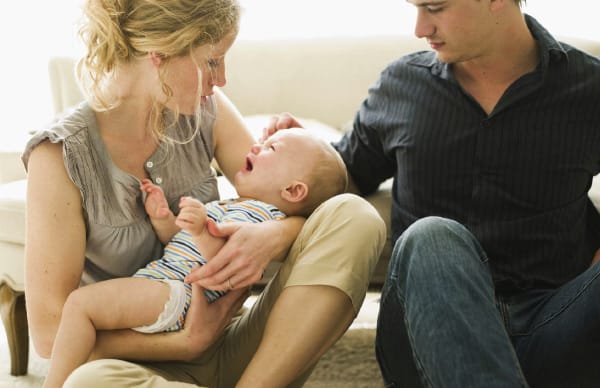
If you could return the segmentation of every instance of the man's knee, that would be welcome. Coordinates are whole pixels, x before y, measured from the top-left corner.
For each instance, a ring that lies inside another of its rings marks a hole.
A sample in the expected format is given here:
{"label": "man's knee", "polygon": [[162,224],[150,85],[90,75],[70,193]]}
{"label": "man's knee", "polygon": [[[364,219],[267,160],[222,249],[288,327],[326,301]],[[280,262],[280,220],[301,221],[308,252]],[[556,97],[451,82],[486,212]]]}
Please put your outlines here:
{"label": "man's knee", "polygon": [[451,238],[457,235],[469,234],[468,230],[460,223],[451,219],[435,216],[428,216],[420,219],[416,221],[406,229],[402,236],[405,236],[406,239],[412,239],[423,240]]}
{"label": "man's knee", "polygon": [[395,244],[391,259],[392,263],[390,269],[398,274],[410,272],[414,274],[422,272],[424,276],[429,276],[435,271],[448,266],[466,266],[469,262],[478,263],[485,256],[479,244],[473,235],[461,224],[453,220],[440,217],[431,216],[420,219],[407,228],[405,232],[399,237]]}

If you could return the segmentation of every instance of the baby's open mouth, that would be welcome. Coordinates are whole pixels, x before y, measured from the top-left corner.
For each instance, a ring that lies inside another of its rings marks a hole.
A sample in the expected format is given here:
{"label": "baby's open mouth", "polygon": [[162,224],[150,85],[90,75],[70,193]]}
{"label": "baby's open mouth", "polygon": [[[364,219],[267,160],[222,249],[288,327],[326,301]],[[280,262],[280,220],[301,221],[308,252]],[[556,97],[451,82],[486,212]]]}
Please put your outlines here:
{"label": "baby's open mouth", "polygon": [[246,170],[248,171],[252,171],[253,167],[252,161],[251,161],[249,157],[247,157],[246,160]]}

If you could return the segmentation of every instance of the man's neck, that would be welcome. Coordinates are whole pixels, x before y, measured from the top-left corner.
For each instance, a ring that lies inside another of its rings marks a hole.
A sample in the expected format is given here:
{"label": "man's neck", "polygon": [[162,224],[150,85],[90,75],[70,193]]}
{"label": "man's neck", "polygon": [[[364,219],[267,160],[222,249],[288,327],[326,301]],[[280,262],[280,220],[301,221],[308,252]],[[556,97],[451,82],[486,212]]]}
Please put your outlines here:
{"label": "man's neck", "polygon": [[455,76],[461,87],[477,101],[487,114],[491,113],[498,102],[509,86],[524,75],[534,71],[539,61],[539,49],[524,20],[520,23],[515,23],[514,28],[508,28],[495,40],[490,41],[489,49],[478,57],[466,61],[454,63],[452,67]]}
{"label": "man's neck", "polygon": [[536,43],[524,20],[506,29],[497,39],[490,42],[490,49],[479,57],[466,61],[453,64],[453,71],[459,82],[474,85],[501,86],[503,85],[507,87],[520,77],[534,70],[539,62],[539,51]]}

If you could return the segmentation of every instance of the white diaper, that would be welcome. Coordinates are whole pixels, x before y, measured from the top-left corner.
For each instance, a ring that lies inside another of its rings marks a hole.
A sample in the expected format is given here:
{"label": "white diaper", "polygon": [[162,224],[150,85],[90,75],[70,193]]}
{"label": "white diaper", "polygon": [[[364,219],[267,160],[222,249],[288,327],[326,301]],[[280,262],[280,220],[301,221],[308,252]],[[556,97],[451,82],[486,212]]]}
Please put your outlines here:
{"label": "white diaper", "polygon": [[134,328],[133,330],[144,333],[153,333],[162,332],[176,324],[183,313],[186,305],[186,297],[187,299],[185,284],[181,281],[168,279],[160,280],[157,281],[162,281],[170,286],[170,295],[168,300],[165,304],[164,309],[153,324]]}

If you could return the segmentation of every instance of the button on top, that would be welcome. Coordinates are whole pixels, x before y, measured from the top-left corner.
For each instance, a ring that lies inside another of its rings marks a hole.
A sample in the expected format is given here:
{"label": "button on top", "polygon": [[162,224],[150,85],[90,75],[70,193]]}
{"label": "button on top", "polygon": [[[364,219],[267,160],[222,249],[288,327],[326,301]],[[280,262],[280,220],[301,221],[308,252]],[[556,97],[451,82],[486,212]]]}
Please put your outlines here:
{"label": "button on top", "polygon": [[148,168],[152,168],[153,167],[153,163],[152,161],[148,161],[146,164],[147,169]]}

